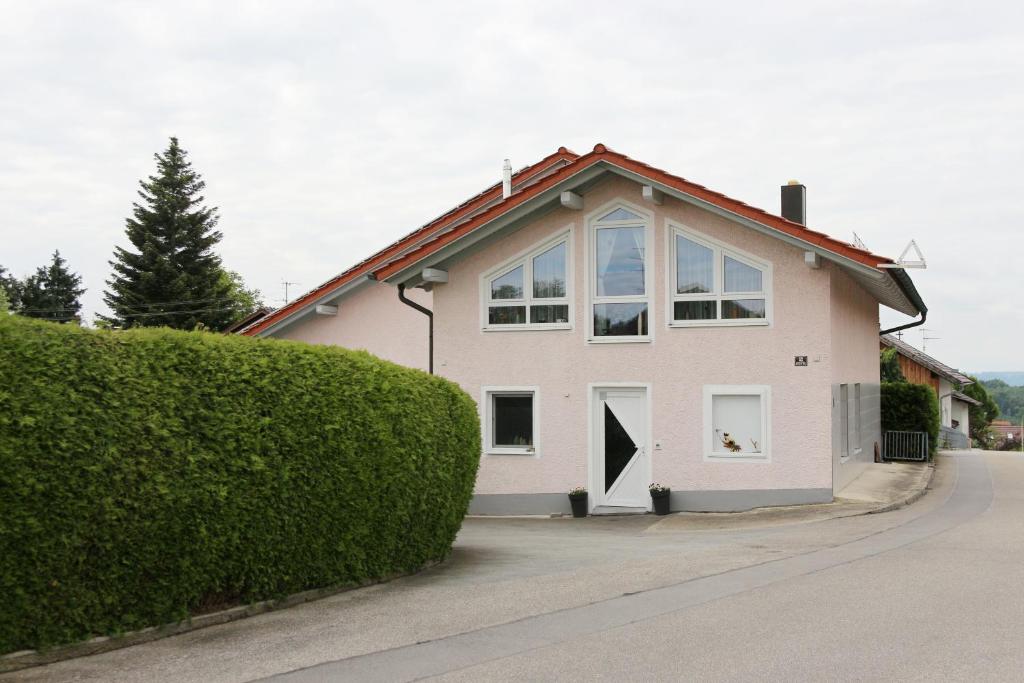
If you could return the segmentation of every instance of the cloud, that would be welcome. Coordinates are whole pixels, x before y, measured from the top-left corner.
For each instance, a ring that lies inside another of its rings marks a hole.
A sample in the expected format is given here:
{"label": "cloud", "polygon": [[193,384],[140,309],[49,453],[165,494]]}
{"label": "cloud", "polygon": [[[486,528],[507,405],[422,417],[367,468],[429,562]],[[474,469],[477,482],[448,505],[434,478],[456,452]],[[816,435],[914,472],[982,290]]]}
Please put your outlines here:
{"label": "cloud", "polygon": [[[1024,320],[1011,304],[1013,257],[1024,245],[1018,189],[1024,124],[1024,44],[1020,9],[1013,5],[904,2],[760,3],[517,3],[514,9],[465,3],[107,3],[11,3],[0,31],[0,224],[3,240],[0,264],[26,274],[58,247],[86,279],[88,311],[98,312],[113,245],[126,243],[122,229],[140,179],[153,171],[152,155],[177,134],[208,183],[207,198],[221,210],[224,261],[272,298],[280,297],[283,278],[311,287],[497,180],[505,156],[520,167],[564,144],[583,152],[599,142],[759,206],[777,210],[779,185],[794,176],[809,185],[809,219],[815,227],[845,239],[855,230],[874,250],[895,255],[914,236],[929,258],[930,270],[912,272],[931,310],[929,325],[944,338],[928,347],[949,364],[975,369],[1017,369],[1016,345]],[[979,344],[979,330],[999,330]]]}

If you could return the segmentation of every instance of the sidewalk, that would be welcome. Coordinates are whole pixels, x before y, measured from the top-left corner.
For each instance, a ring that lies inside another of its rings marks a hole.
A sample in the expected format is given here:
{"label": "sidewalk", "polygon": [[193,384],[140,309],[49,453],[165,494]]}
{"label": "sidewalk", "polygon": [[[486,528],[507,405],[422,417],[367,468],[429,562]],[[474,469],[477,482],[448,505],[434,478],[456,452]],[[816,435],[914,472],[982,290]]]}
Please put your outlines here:
{"label": "sidewalk", "polygon": [[923,495],[931,480],[936,465],[925,463],[893,463],[871,463],[865,472],[839,492],[832,503],[825,504],[762,508],[736,513],[678,513],[666,516],[649,527],[646,533],[673,533],[689,531],[753,529],[811,522],[890,511],[911,503]]}

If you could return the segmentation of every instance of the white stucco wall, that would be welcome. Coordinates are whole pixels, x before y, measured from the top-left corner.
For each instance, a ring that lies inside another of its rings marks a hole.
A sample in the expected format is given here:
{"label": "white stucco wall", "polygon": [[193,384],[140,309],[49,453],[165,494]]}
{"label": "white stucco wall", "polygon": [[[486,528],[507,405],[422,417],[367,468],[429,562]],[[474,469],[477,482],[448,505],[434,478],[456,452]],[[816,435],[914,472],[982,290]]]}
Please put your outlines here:
{"label": "white stucco wall", "polygon": [[[274,337],[302,341],[315,344],[331,344],[353,349],[364,349],[384,359],[410,367],[426,370],[428,365],[428,318],[399,301],[395,287],[373,282],[368,282],[338,303],[338,314],[334,316],[308,315],[299,321],[273,333]],[[416,289],[407,292],[407,297],[431,309],[433,301],[431,293]]]}
{"label": "white stucco wall", "polygon": [[[651,384],[653,441],[661,441],[662,450],[652,449],[653,479],[679,490],[828,489],[832,488],[831,386],[838,371],[832,365],[836,352],[829,337],[836,325],[844,335],[848,324],[865,325],[865,315],[851,315],[849,323],[830,317],[830,269],[812,270],[804,264],[802,251],[702,210],[666,197],[663,207],[643,203],[639,184],[616,178],[585,193],[583,212],[559,208],[510,236],[452,266],[449,284],[435,288],[437,372],[457,382],[479,402],[482,385],[539,386],[541,422],[539,456],[484,456],[479,475],[477,493],[561,492],[588,482],[588,383],[633,382]],[[649,247],[655,272],[651,308],[651,343],[588,344],[585,339],[585,287],[584,220],[587,213],[619,196],[654,214],[655,239]],[[668,328],[666,324],[668,286],[666,217],[773,263],[774,323],[769,327]],[[568,226],[573,228],[574,330],[482,332],[479,299],[481,274]],[[702,387],[707,384],[771,385],[771,462],[705,462],[702,451]],[[854,361],[850,372],[869,377],[872,360],[877,382],[877,335],[865,358]],[[853,330],[857,350],[878,329]],[[794,367],[797,354],[810,357],[808,367]]]}
{"label": "white stucco wall", "polygon": [[953,387],[950,381],[940,377],[939,384],[939,399],[941,419],[941,425],[944,427],[952,427],[952,414],[953,408],[952,393]]}
{"label": "white stucco wall", "polygon": [[969,404],[963,402],[958,400],[951,401],[952,413],[952,419],[958,421],[959,423],[956,429],[962,433],[969,436],[970,432],[969,419]]}

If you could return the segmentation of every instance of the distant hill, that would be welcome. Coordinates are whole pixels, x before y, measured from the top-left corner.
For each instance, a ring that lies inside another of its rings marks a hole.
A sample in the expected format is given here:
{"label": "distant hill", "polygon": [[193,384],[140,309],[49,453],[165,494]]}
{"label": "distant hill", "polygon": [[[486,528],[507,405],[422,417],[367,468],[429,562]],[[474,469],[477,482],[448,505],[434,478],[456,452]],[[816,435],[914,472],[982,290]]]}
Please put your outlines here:
{"label": "distant hill", "polygon": [[1024,371],[988,371],[984,372],[971,373],[979,379],[985,381],[996,379],[1002,380],[1011,386],[1024,386]]}

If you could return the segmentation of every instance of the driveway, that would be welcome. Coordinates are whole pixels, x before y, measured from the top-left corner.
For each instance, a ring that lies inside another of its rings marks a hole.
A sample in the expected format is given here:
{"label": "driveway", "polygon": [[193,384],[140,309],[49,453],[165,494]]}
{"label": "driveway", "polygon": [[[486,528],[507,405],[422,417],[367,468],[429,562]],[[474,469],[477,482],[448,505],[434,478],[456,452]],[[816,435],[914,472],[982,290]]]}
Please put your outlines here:
{"label": "driveway", "polygon": [[882,678],[1015,678],[1024,665],[1024,608],[1018,587],[1024,584],[1024,497],[1024,459],[1012,454],[970,454],[942,458],[929,494],[910,507],[888,513],[751,529],[691,531],[656,530],[653,518],[467,520],[450,561],[419,575],[250,619],[126,649],[20,672],[18,680],[150,680],[242,681],[277,675],[279,680],[405,680],[433,675],[458,680],[600,678],[705,679]]}

